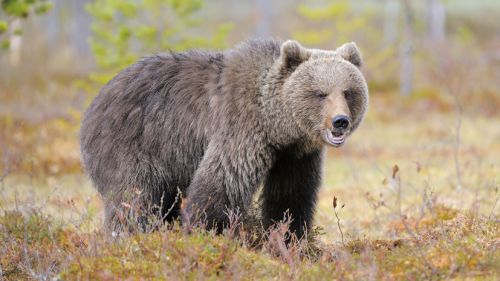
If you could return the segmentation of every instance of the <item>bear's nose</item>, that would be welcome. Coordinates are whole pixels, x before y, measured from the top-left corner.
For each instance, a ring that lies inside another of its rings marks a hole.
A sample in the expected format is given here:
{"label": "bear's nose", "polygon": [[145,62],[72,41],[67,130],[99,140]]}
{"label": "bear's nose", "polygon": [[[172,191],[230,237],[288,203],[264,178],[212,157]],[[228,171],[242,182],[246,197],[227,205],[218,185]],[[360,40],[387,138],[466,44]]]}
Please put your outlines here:
{"label": "bear's nose", "polygon": [[347,116],[345,115],[338,115],[333,118],[332,122],[334,129],[344,130],[348,128],[349,124],[349,120]]}

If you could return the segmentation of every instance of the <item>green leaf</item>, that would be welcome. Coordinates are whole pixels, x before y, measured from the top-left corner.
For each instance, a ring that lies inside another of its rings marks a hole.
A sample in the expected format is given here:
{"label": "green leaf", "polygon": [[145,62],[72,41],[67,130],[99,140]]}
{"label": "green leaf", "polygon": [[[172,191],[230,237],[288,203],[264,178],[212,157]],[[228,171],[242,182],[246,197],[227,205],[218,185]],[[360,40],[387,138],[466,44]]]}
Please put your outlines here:
{"label": "green leaf", "polygon": [[0,34],[1,34],[7,31],[8,29],[8,23],[6,21],[0,20]]}
{"label": "green leaf", "polygon": [[130,38],[132,34],[131,30],[126,26],[123,26],[120,28],[119,35],[120,40],[126,40]]}
{"label": "green leaf", "polygon": [[36,7],[35,8],[35,14],[40,15],[45,14],[50,11],[53,7],[53,3],[51,2],[45,2],[47,3],[43,3]]}
{"label": "green leaf", "polygon": [[5,50],[10,48],[10,42],[9,40],[5,40],[1,42],[0,47],[0,48]]}
{"label": "green leaf", "polygon": [[6,1],[2,2],[2,7],[6,14],[12,16],[16,17],[25,18],[29,15],[29,10],[30,4],[23,1],[17,1],[9,0],[11,1]]}
{"label": "green leaf", "polygon": [[118,2],[116,9],[121,12],[125,18],[131,18],[136,16],[137,12],[137,6],[138,4],[131,2],[128,1]]}

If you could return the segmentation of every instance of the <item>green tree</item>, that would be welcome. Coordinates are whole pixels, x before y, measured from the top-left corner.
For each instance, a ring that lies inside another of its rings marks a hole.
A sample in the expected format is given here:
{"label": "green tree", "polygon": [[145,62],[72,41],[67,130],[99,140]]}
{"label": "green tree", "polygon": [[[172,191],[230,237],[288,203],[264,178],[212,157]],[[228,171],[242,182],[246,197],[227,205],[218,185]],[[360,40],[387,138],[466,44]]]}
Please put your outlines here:
{"label": "green tree", "polygon": [[375,23],[375,13],[373,7],[368,5],[355,10],[353,1],[343,0],[331,0],[320,6],[315,6],[300,4],[297,8],[298,14],[305,19],[306,29],[300,30],[293,33],[292,36],[302,43],[327,49],[333,49],[347,42],[354,41],[359,45],[362,50],[364,62],[363,70],[369,81],[371,87],[384,87],[390,83],[385,82],[393,78],[398,65],[391,62],[396,55],[396,50],[395,46],[386,44],[383,40],[384,36]]}
{"label": "green tree", "polygon": [[34,14],[38,15],[45,14],[53,8],[53,2],[46,0],[1,0],[0,19],[0,45],[2,49],[8,49],[10,45],[10,40],[12,36],[20,36],[22,32],[21,24],[12,24],[17,21],[23,20]]}
{"label": "green tree", "polygon": [[91,27],[92,35],[90,39],[90,45],[100,71],[91,74],[90,79],[100,85],[104,84],[120,70],[134,62],[141,56],[157,52],[170,50],[179,51],[194,47],[207,48],[224,48],[227,35],[231,28],[231,24],[224,24],[217,26],[213,35],[209,38],[197,34],[198,29],[203,23],[198,16],[203,4],[203,0],[97,0],[88,4],[86,8],[93,18]]}
{"label": "green tree", "polygon": [[333,42],[336,46],[340,45],[348,41],[352,41],[352,36],[356,33],[363,30],[367,27],[367,23],[370,18],[370,13],[366,11],[362,13],[356,14],[352,11],[351,2],[346,0],[339,1],[329,1],[327,5],[319,7],[311,7],[301,3],[297,8],[297,13],[315,25],[315,29],[294,32],[293,36],[302,42],[308,43],[312,45],[320,45]]}

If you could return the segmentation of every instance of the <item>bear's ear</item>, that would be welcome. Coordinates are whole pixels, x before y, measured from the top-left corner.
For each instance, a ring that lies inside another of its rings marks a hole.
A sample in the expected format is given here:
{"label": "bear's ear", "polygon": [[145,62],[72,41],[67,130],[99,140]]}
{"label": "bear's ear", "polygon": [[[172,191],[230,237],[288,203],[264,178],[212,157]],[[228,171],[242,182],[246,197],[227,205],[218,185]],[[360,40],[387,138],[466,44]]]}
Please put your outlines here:
{"label": "bear's ear", "polygon": [[350,62],[359,68],[362,64],[362,59],[361,54],[357,46],[354,42],[352,42],[344,44],[335,50],[342,58]]}
{"label": "bear's ear", "polygon": [[291,40],[286,40],[281,46],[281,53],[280,57],[282,65],[282,68],[292,71],[302,63],[310,58],[311,52],[307,49],[300,45],[297,41]]}

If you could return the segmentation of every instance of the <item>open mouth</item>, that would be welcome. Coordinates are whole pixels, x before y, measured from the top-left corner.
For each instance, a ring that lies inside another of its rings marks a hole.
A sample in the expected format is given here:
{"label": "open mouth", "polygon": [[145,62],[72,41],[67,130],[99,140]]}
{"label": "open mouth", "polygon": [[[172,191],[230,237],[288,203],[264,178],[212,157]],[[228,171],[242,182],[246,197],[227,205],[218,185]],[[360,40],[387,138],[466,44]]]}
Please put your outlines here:
{"label": "open mouth", "polygon": [[331,145],[337,147],[342,146],[345,141],[346,135],[345,133],[340,135],[334,135],[334,134],[331,130],[327,130],[326,135],[326,141]]}

